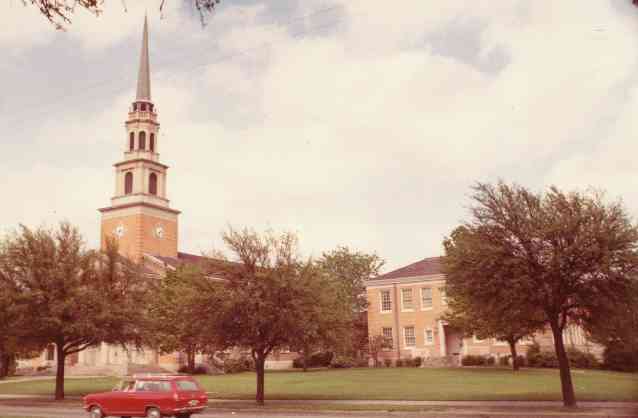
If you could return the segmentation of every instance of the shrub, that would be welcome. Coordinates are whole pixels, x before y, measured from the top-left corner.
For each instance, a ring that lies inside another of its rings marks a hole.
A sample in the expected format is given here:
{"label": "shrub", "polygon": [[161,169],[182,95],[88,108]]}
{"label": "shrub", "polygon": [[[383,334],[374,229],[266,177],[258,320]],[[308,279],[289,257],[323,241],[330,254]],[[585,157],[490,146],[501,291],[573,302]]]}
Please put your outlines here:
{"label": "shrub", "polygon": [[361,368],[368,367],[369,367],[369,363],[370,363],[368,358],[358,358],[356,359],[355,360],[355,367]]}
{"label": "shrub", "polygon": [[498,362],[500,366],[509,366],[510,364],[509,359],[510,361],[511,356],[509,355],[505,355],[507,356],[503,356],[499,357],[499,361]]}
{"label": "shrub", "polygon": [[340,356],[338,355],[333,358],[330,364],[330,367],[335,368],[351,368],[355,365],[355,361],[353,358],[344,356]]}
{"label": "shrub", "polygon": [[228,358],[224,361],[223,368],[224,373],[231,374],[255,370],[254,364],[253,360],[246,357],[241,357],[237,358]]}
{"label": "shrub", "polygon": [[421,366],[423,363],[423,358],[419,356],[418,356],[413,359],[413,367],[421,367]]}
{"label": "shrub", "polygon": [[392,360],[387,358],[383,360],[383,362],[386,368],[387,366],[388,368],[392,366]]}
{"label": "shrub", "polygon": [[585,369],[589,369],[598,368],[599,362],[593,354],[581,351],[574,347],[569,347],[567,350],[567,355],[571,366],[575,368]]}
{"label": "shrub", "polygon": [[397,359],[395,363],[395,367],[403,367],[404,365],[404,360],[399,358],[400,359]]}
{"label": "shrub", "polygon": [[[332,352],[319,352],[313,354],[308,357],[307,362],[307,368],[325,367],[329,367],[334,356]],[[303,357],[299,357],[293,361],[293,368],[303,368]]]}
{"label": "shrub", "polygon": [[486,359],[486,365],[490,366],[494,366],[495,364],[495,357],[491,356],[488,356]]}
{"label": "shrub", "polygon": [[482,366],[486,365],[487,361],[486,357],[485,357],[481,355],[467,355],[462,357],[461,364],[464,366]]}
{"label": "shrub", "polygon": [[527,363],[526,358],[525,356],[521,355],[517,355],[518,366],[521,367],[525,367]]}
{"label": "shrub", "polygon": [[539,364],[541,364],[542,360],[541,358],[542,354],[540,349],[540,345],[536,342],[529,346],[527,350],[526,355],[527,364],[531,367],[543,367]]}
{"label": "shrub", "polygon": [[603,355],[604,361],[602,366],[607,369],[618,371],[631,372],[638,372],[638,350],[631,350],[630,348],[617,344],[611,343],[605,350]]}
{"label": "shrub", "polygon": [[210,370],[209,371],[209,367],[203,364],[198,364],[192,369],[187,366],[182,366],[178,369],[178,373],[190,374],[194,375],[203,374],[208,374]]}

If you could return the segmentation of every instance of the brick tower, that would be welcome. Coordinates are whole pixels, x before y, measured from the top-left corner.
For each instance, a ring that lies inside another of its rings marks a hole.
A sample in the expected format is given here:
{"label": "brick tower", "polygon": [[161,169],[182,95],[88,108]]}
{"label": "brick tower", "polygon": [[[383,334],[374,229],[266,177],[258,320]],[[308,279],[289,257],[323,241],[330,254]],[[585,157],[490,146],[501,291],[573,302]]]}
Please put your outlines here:
{"label": "brick tower", "polygon": [[115,164],[115,194],[111,199],[111,206],[99,209],[102,215],[101,228],[101,244],[103,248],[108,236],[118,239],[120,252],[131,259],[137,260],[144,254],[177,257],[178,227],[178,216],[180,212],[169,207],[166,191],[167,166],[159,162],[159,126],[156,109],[151,99],[150,70],[148,46],[148,25],[145,17],[136,98],[128,112],[128,117],[125,123],[126,137],[124,143],[124,159]]}

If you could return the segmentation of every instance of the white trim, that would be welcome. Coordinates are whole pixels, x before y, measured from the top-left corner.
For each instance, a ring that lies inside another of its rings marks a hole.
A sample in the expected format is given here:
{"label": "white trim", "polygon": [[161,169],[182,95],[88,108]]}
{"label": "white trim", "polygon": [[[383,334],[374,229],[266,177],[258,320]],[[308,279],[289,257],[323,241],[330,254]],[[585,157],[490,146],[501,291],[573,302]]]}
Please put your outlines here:
{"label": "white trim", "polygon": [[[419,293],[420,297],[420,303],[421,311],[426,311],[433,310],[433,293],[432,289],[434,289],[430,286],[420,286],[419,289],[420,289]],[[425,288],[430,289],[430,293],[431,305],[428,307],[424,307],[423,302],[423,291]]]}
{"label": "white trim", "polygon": [[445,283],[445,274],[435,274],[437,275],[421,276],[417,276],[401,278],[387,279],[374,279],[368,280],[365,284],[366,288],[372,288],[396,284],[412,284],[425,283],[440,282]]}
{"label": "white trim", "polygon": [[[414,306],[414,294],[413,289],[414,288],[410,287],[405,286],[407,287],[399,287],[400,292],[401,296],[400,298],[401,300],[401,312],[413,312],[415,311]],[[403,291],[405,290],[409,290],[412,296],[412,308],[405,308],[404,305],[404,295]]]}
{"label": "white trim", "polygon": [[[391,290],[381,289],[383,290],[379,290],[379,311],[381,314],[385,314],[392,313],[393,309],[393,301],[392,294]],[[389,296],[390,300],[390,310],[384,310],[383,307],[383,292],[387,292]]]}
{"label": "white trim", "polygon": [[[434,330],[431,328],[425,328],[424,331],[424,346],[430,346],[434,345]],[[429,330],[430,331],[432,339],[432,341],[428,342],[427,334]]]}
{"label": "white trim", "polygon": [[444,321],[440,320],[438,322],[438,327],[440,346],[440,354],[443,358],[446,354],[446,340],[444,331],[443,322]]}
{"label": "white trim", "polygon": [[445,289],[445,286],[440,286],[438,287],[437,288],[437,292],[438,291],[441,303],[441,305],[445,305],[446,306],[448,305],[447,298],[447,293]]}
{"label": "white trim", "polygon": [[[404,326],[402,329],[403,333],[404,347],[406,349],[415,349],[416,347],[416,327],[412,325],[408,325],[410,326]],[[412,328],[414,332],[414,345],[408,345],[407,343],[406,334],[405,332],[406,328]]]}

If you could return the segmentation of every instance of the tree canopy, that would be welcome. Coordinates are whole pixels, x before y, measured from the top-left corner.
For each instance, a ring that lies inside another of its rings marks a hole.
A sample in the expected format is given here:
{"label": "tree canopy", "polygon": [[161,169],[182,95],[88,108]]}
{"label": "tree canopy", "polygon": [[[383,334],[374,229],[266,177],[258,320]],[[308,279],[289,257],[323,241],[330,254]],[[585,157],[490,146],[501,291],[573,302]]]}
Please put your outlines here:
{"label": "tree canopy", "polygon": [[19,332],[21,337],[41,346],[54,344],[57,352],[56,399],[64,399],[65,357],[104,342],[111,344],[140,344],[140,326],[135,319],[140,318],[143,307],[144,278],[136,265],[119,255],[115,243],[109,242],[104,252],[87,250],[79,231],[68,223],[63,222],[56,231],[38,227],[35,231],[22,225],[18,231],[4,239],[0,256],[0,282],[4,288],[14,289],[14,305],[20,313],[25,324],[30,324]]}
{"label": "tree canopy", "polygon": [[484,311],[490,322],[494,315],[502,314],[507,306],[518,307],[524,316],[539,311],[542,315],[542,321],[551,329],[560,368],[561,384],[565,405],[573,407],[576,403],[567,356],[562,336],[564,328],[569,324],[585,324],[627,292],[631,285],[638,263],[637,251],[638,229],[631,222],[621,202],[606,203],[601,192],[564,192],[553,186],[544,193],[535,193],[523,187],[500,182],[496,184],[477,183],[473,188],[471,219],[463,225],[464,230],[447,241],[447,248],[454,258],[451,263],[453,270],[473,280],[479,300],[497,308]]}

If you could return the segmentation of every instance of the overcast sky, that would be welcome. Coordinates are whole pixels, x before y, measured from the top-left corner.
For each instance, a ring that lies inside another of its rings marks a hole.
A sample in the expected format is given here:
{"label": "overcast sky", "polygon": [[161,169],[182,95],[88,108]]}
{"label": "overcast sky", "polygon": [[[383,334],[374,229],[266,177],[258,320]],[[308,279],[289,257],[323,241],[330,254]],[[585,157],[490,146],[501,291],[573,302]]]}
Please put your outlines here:
{"label": "overcast sky", "polygon": [[316,255],[340,245],[378,254],[387,261],[386,271],[442,252],[442,240],[467,214],[469,187],[475,181],[511,180],[538,190],[553,184],[565,189],[603,188],[611,199],[622,198],[633,217],[638,214],[638,9],[628,0],[411,1],[351,0],[225,0],[203,29],[196,14],[179,0],[169,0],[163,17],[158,10],[159,1],[127,0],[127,12],[118,1],[111,1],[100,18],[79,12],[66,32],[55,31],[33,7],[23,7],[21,0],[5,0],[0,3],[0,194],[2,198],[0,227],[52,225],[65,218],[78,225],[92,247],[99,245],[100,215],[96,208],[108,206],[114,191],[114,163],[122,159],[125,136],[123,124],[134,96],[144,11],[148,9],[153,99],[159,110],[161,161],[169,165],[168,194],[172,207],[180,211],[180,250],[195,253],[221,248],[220,233],[228,225],[298,231],[305,255]]}

